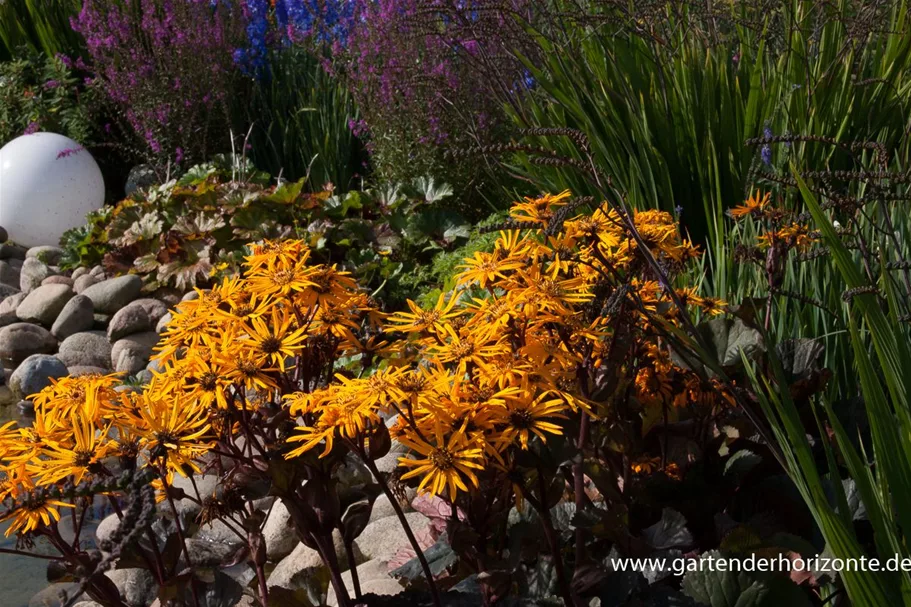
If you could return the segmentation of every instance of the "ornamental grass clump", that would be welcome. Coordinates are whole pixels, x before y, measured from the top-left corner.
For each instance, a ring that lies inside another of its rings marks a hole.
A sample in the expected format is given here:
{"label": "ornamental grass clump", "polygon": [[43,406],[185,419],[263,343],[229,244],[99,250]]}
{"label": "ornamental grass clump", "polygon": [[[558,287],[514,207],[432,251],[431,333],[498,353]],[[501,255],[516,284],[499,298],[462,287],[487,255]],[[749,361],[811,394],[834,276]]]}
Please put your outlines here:
{"label": "ornamental grass clump", "polygon": [[[565,192],[517,202],[492,249],[465,260],[455,291],[441,294],[432,308],[409,301],[408,309],[385,315],[349,274],[330,265],[310,263],[310,250],[303,241],[269,241],[251,245],[243,272],[179,305],[157,348],[157,370],[143,392],[116,392],[114,375],[61,379],[35,397],[36,419],[31,428],[2,428],[5,514],[24,549],[36,535],[49,538],[69,574],[77,576],[91,597],[105,605],[123,604],[103,573],[121,553],[148,567],[162,587],[196,605],[208,586],[196,573],[187,538],[193,527],[219,519],[246,547],[235,562],[246,561],[253,570],[258,601],[269,605],[263,518],[253,502],[269,494],[284,503],[297,538],[323,558],[338,604],[362,603],[353,542],[367,525],[376,496],[386,494],[418,560],[396,571],[416,587],[425,585],[434,604],[468,576],[475,580],[487,605],[517,584],[528,589],[528,565],[516,547],[534,536],[506,539],[511,511],[544,534],[543,554],[533,554],[557,576],[551,593],[577,605],[602,579],[583,574],[602,557],[581,523],[568,537],[555,514],[558,507],[594,520],[625,509],[622,493],[650,474],[679,479],[685,465],[649,448],[644,439],[657,424],[688,417],[705,431],[734,401],[727,387],[671,352],[668,329],[725,311],[724,302],[699,297],[689,288],[668,289],[651,279],[649,254],[671,281],[699,254],[666,212],[647,211],[625,216],[622,210],[599,205],[590,214],[578,210],[591,199],[574,199]],[[396,497],[409,484],[443,510],[445,533],[425,556]],[[101,546],[108,557],[81,544],[78,534],[92,495],[108,500],[122,519],[116,545]],[[220,478],[215,495],[201,495],[192,475],[205,471]],[[343,580],[333,536],[340,534],[353,583],[353,597]],[[61,539],[59,519],[71,515],[77,532],[72,543]],[[394,472],[382,473],[377,463],[395,444]],[[177,500],[199,506],[195,522],[179,515]],[[177,476],[190,476],[193,491],[174,487]],[[170,517],[153,525],[155,501]]]}

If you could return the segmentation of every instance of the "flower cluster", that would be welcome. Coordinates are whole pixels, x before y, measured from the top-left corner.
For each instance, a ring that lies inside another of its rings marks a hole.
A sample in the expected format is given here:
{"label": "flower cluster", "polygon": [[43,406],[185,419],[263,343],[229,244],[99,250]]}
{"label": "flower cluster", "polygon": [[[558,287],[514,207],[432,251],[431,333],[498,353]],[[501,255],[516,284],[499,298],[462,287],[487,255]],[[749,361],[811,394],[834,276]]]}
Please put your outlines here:
{"label": "flower cluster", "polygon": [[[270,423],[282,410],[281,395],[307,391],[324,382],[328,372],[343,354],[371,357],[378,344],[355,336],[379,321],[377,310],[351,277],[331,266],[308,264],[309,250],[301,240],[253,245],[246,264],[247,278],[233,277],[179,306],[158,347],[158,371],[142,391],[116,391],[118,375],[90,375],[61,379],[33,397],[37,417],[31,427],[18,428],[13,421],[0,429],[0,470],[4,475],[0,497],[7,507],[2,519],[13,521],[6,534],[46,535],[67,559],[77,564],[88,558],[77,537],[72,545],[61,540],[56,529],[63,508],[74,511],[88,507],[80,498],[104,492],[114,501],[128,497],[121,491],[110,492],[99,485],[117,479],[123,470],[151,472],[160,501],[171,498],[174,476],[199,473],[216,452],[240,463],[248,455],[284,450],[285,424]],[[189,498],[203,506],[203,512],[238,515],[235,502],[216,504],[198,494]],[[149,546],[148,559],[161,557]],[[168,567],[160,567],[154,571],[163,576]]]}
{"label": "flower cluster", "polygon": [[247,44],[233,52],[234,61],[247,73],[264,76],[269,73],[269,50],[284,48],[291,44],[314,43],[342,49],[347,46],[350,33],[358,24],[356,17],[360,4],[371,4],[354,0],[242,0],[240,7],[246,21]]}
{"label": "flower cluster", "polygon": [[817,234],[811,230],[807,225],[794,221],[793,214],[788,210],[776,207],[771,204],[771,192],[763,194],[757,190],[741,205],[730,209],[729,215],[738,221],[750,218],[760,223],[764,232],[757,237],[757,245],[762,249],[781,247],[785,249],[800,248],[806,248],[817,240]]}
{"label": "flower cluster", "polygon": [[90,0],[85,2],[79,15],[72,20],[73,29],[84,35],[96,83],[122,113],[128,126],[147,147],[154,158],[204,160],[229,132],[226,108],[235,71],[231,53],[242,44],[244,23],[241,14],[229,4],[199,0],[172,2],[157,0],[133,0],[122,4]]}
{"label": "flower cluster", "polygon": [[[297,456],[319,447],[326,456],[337,439],[349,440],[390,414],[397,415],[390,434],[411,451],[399,461],[406,470],[401,479],[420,478],[419,489],[456,501],[460,493],[477,489],[479,471],[497,469],[508,475],[514,471],[516,450],[528,450],[532,441],[563,434],[567,420],[582,413],[600,418],[608,413],[604,403],[593,402],[591,376],[579,370],[607,369],[618,319],[612,314],[602,314],[598,295],[610,273],[626,277],[627,297],[638,301],[639,310],[631,314],[622,330],[636,333],[635,359],[611,371],[632,378],[634,398],[645,408],[728,405],[731,401],[718,385],[672,363],[667,348],[661,348],[650,330],[651,316],[657,314],[674,321],[674,312],[657,312],[671,302],[655,281],[640,281],[641,256],[616,210],[566,219],[562,229],[543,239],[540,234],[567,207],[569,192],[558,195],[528,199],[512,208],[512,217],[524,225],[537,225],[540,229],[502,231],[493,251],[474,253],[457,280],[462,289],[448,296],[442,294],[433,308],[423,308],[409,300],[410,310],[390,315],[385,331],[409,335],[392,349],[386,368],[365,379],[338,378],[339,382],[305,396],[293,396],[291,412],[309,419],[289,441],[303,443],[286,456]],[[652,252],[670,266],[681,266],[697,254],[692,244],[682,239],[669,214],[655,211],[636,212],[633,223]],[[723,310],[722,302],[699,297],[690,290],[680,290],[688,305],[714,316]]]}
{"label": "flower cluster", "polygon": [[[11,505],[2,520],[13,520],[5,535],[34,532],[60,519],[61,508],[74,508],[73,504],[60,500],[60,491],[66,483],[71,486],[101,478],[114,476],[110,461],[120,457],[120,463],[129,468],[150,463],[148,456],[140,462],[140,452],[156,441],[157,426],[137,423],[139,417],[153,419],[161,416],[160,405],[153,410],[122,412],[123,397],[113,389],[121,380],[115,375],[88,375],[51,380],[52,386],[32,397],[35,407],[35,419],[31,427],[16,427],[13,421],[0,428],[0,468],[3,478],[0,488],[0,500]],[[206,443],[200,442],[195,447],[205,450]],[[174,441],[180,441],[183,437],[175,434]]]}
{"label": "flower cluster", "polygon": [[[251,502],[267,490],[285,504],[299,539],[320,552],[332,573],[336,594],[345,597],[332,546],[334,529],[351,539],[359,532],[358,519],[340,516],[336,474],[353,460],[366,468],[376,486],[395,502],[389,481],[375,465],[398,442],[395,479],[461,508],[476,498],[490,501],[480,518],[506,512],[512,503],[528,501],[543,517],[567,485],[545,460],[574,434],[579,454],[596,462],[607,456],[591,450],[617,425],[634,425],[644,437],[658,418],[688,410],[710,415],[733,402],[723,385],[677,363],[664,339],[667,326],[680,325],[695,311],[711,316],[724,310],[723,302],[698,296],[693,290],[664,288],[651,279],[650,258],[665,270],[664,280],[673,280],[699,252],[680,233],[670,214],[654,211],[632,213],[600,206],[591,213],[573,214],[579,204],[566,192],[517,202],[492,249],[466,259],[454,292],[440,294],[434,306],[408,302],[408,309],[385,315],[347,272],[309,262],[311,251],[303,241],[268,241],[250,246],[243,276],[233,276],[177,307],[156,349],[156,370],[143,391],[116,392],[116,375],[60,379],[35,397],[36,418],[32,428],[0,427],[0,463],[6,476],[2,489],[12,533],[49,536],[71,563],[88,559],[78,541],[66,545],[55,529],[62,508],[78,511],[80,503],[60,498],[75,488],[116,478],[120,470],[138,470],[153,477],[159,501],[169,500],[180,533],[173,497],[195,500],[201,507],[200,523],[218,518],[234,529],[259,528]],[[192,496],[173,489],[174,478],[204,470],[218,472],[225,487],[221,496]],[[675,466],[631,446],[622,464],[631,472],[659,469],[670,476]],[[582,459],[572,465],[577,500],[588,499]],[[264,604],[269,604],[262,559],[253,558]],[[260,554],[262,538],[255,531],[243,536],[252,555]],[[158,567],[159,583],[167,583],[167,567]],[[480,528],[492,528],[492,521],[472,521]],[[161,557],[146,547],[149,562]],[[98,488],[115,500],[123,495]]]}
{"label": "flower cluster", "polygon": [[0,147],[18,136],[43,131],[61,133],[83,144],[89,144],[99,135],[93,121],[96,102],[94,91],[84,86],[82,75],[86,66],[80,61],[72,61],[62,56],[46,57],[37,53],[30,54],[14,61],[0,62]]}

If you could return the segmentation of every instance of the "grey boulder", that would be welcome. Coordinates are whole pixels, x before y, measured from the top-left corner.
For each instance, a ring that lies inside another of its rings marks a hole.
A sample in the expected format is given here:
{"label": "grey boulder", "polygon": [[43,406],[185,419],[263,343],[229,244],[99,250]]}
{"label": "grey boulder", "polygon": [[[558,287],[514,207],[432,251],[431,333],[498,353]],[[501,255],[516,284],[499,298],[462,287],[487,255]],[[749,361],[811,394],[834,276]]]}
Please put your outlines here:
{"label": "grey boulder", "polygon": [[0,312],[0,316],[11,313],[15,314],[18,305],[26,298],[27,294],[20,292],[15,292],[17,293],[4,297],[0,294]]}
{"label": "grey boulder", "polygon": [[75,294],[67,284],[49,284],[39,286],[28,293],[26,297],[18,306],[16,312],[18,318],[24,322],[31,322],[51,327],[66,304]]}
{"label": "grey boulder", "polygon": [[40,286],[44,279],[54,274],[47,265],[36,258],[29,258],[24,261],[20,274],[20,290],[26,293]]}
{"label": "grey boulder", "polygon": [[154,330],[158,333],[163,333],[167,328],[172,319],[172,315],[169,311],[168,313],[161,317],[158,321]]}
{"label": "grey boulder", "polygon": [[95,535],[97,543],[100,544],[111,539],[115,532],[119,528],[120,520],[116,513],[108,516],[99,523],[95,531]]}
{"label": "grey boulder", "polygon": [[34,324],[18,322],[9,325],[0,329],[0,358],[9,361],[15,366],[33,354],[46,354],[55,352],[58,344],[51,334],[44,328]]}
{"label": "grey boulder", "polygon": [[27,249],[20,246],[7,243],[3,244],[0,244],[0,259],[16,259],[25,260]]}
{"label": "grey boulder", "polygon": [[56,583],[48,586],[43,590],[34,595],[28,602],[28,607],[58,607],[66,602],[69,598],[74,596],[79,590],[79,584],[75,583]]}
{"label": "grey boulder", "polygon": [[0,283],[0,299],[6,298],[20,293],[19,289],[13,286],[5,284]]}
{"label": "grey boulder", "polygon": [[75,365],[67,368],[71,377],[76,377],[84,375],[103,375],[109,373],[111,369],[92,366]]}
{"label": "grey boulder", "polygon": [[76,333],[90,330],[94,323],[94,308],[91,300],[83,295],[74,295],[66,304],[57,316],[51,328],[51,334],[59,340],[63,340]]}
{"label": "grey boulder", "polygon": [[[382,494],[376,498],[371,509],[370,522],[385,518],[396,516],[396,511],[386,495]],[[406,487],[406,502],[404,505],[401,500],[397,502],[405,513],[414,511],[411,505],[410,500],[414,498],[416,494],[414,488]]]}
{"label": "grey boulder", "polygon": [[18,289],[20,285],[20,272],[6,261],[0,261],[0,283]]}
{"label": "grey boulder", "polygon": [[148,364],[159,338],[158,334],[154,332],[145,332],[131,335],[116,341],[113,345],[111,352],[111,359],[115,371],[135,374],[144,369]]}
{"label": "grey boulder", "polygon": [[160,287],[154,291],[151,295],[154,299],[161,300],[169,307],[174,307],[180,302],[184,292],[175,288],[169,287]]}
{"label": "grey boulder", "polygon": [[[355,539],[355,543],[362,554],[369,559],[377,559],[387,562],[393,558],[401,548],[410,548],[411,545],[398,518],[394,516],[370,522],[359,536]],[[430,519],[418,512],[405,513],[406,519],[413,533],[417,536],[424,535],[430,524]]]}
{"label": "grey boulder", "polygon": [[10,387],[14,395],[20,399],[25,399],[51,385],[50,379],[57,379],[68,376],[67,368],[61,360],[54,356],[43,354],[37,354],[28,357],[17,367],[10,379]]}
{"label": "grey boulder", "polygon": [[100,331],[86,331],[69,335],[60,345],[57,357],[68,367],[87,366],[108,369],[112,368],[112,347],[105,334]]}
{"label": "grey boulder", "polygon": [[[238,548],[236,544],[217,543],[205,539],[187,538],[187,548],[194,567],[218,567],[236,553]],[[180,558],[181,568],[185,561],[182,553]]]}
{"label": "grey boulder", "polygon": [[[302,543],[298,543],[292,552],[278,563],[267,579],[267,586],[272,587],[277,586],[282,588],[295,589],[304,587],[312,575],[325,567],[318,552]],[[342,570],[348,570],[348,559],[340,532],[336,528],[333,532],[333,542],[337,559]],[[354,545],[354,555],[356,564],[367,561]]]}
{"label": "grey boulder", "polygon": [[137,275],[125,275],[97,283],[85,289],[82,293],[91,299],[96,312],[106,314],[113,314],[138,297],[142,288],[142,281]]}
{"label": "grey boulder", "polygon": [[19,318],[15,315],[15,311],[10,313],[0,314],[0,328],[7,326],[14,323],[19,322]]}
{"label": "grey boulder", "polygon": [[[379,596],[393,596],[404,592],[405,588],[389,574],[387,564],[377,560],[370,560],[356,567],[361,591],[363,595],[372,594]],[[348,591],[349,596],[355,597],[351,571],[342,572],[341,577]],[[334,590],[330,584],[327,596],[326,605],[330,607],[336,607],[338,603]]]}
{"label": "grey boulder", "polygon": [[122,308],[110,319],[107,330],[109,339],[114,342],[127,335],[154,330],[160,318],[166,315],[168,311],[166,304],[156,299],[145,298],[135,300]]}
{"label": "grey boulder", "polygon": [[263,534],[265,541],[268,560],[276,562],[290,554],[299,542],[291,522],[290,515],[287,508],[281,500],[276,500],[270,511],[263,527]]}
{"label": "grey boulder", "polygon": [[74,289],[76,293],[83,293],[88,288],[98,283],[98,280],[92,276],[85,273],[77,277],[74,276]]}
{"label": "grey boulder", "polygon": [[124,569],[116,569],[105,572],[106,576],[112,580],[119,590],[124,601],[129,607],[148,607],[158,596],[158,586],[150,570],[139,568],[126,568]]}
{"label": "grey boulder", "polygon": [[46,278],[42,281],[42,285],[59,284],[66,285],[72,288],[74,284],[73,279],[67,276],[59,275],[53,275]]}

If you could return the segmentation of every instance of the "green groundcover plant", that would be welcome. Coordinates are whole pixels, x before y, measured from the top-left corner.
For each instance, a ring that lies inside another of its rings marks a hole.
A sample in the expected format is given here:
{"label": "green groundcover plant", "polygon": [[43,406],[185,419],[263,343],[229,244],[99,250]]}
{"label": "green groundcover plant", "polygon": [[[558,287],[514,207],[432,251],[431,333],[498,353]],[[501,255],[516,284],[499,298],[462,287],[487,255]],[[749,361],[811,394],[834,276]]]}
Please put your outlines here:
{"label": "green groundcover plant", "polygon": [[349,269],[375,294],[392,303],[418,296],[428,285],[450,276],[461,259],[457,251],[467,243],[473,228],[459,212],[447,206],[452,189],[431,179],[420,179],[410,184],[336,193],[332,184],[313,192],[307,190],[305,178],[276,184],[268,174],[255,170],[246,159],[221,157],[212,162],[191,168],[184,176],[140,191],[117,204],[90,214],[86,225],[69,231],[63,237],[63,267],[102,265],[111,273],[135,272],[143,277],[148,292],[164,287],[188,288],[207,286],[236,271],[247,251],[246,244],[264,239],[302,238],[321,260]]}
{"label": "green groundcover plant", "polygon": [[15,60],[0,62],[0,147],[19,136],[39,131],[48,131],[63,134],[84,145],[92,144],[98,137],[99,128],[95,122],[94,111],[97,107],[95,91],[85,86],[79,73],[71,62],[59,57],[48,57],[36,52],[31,52]]}

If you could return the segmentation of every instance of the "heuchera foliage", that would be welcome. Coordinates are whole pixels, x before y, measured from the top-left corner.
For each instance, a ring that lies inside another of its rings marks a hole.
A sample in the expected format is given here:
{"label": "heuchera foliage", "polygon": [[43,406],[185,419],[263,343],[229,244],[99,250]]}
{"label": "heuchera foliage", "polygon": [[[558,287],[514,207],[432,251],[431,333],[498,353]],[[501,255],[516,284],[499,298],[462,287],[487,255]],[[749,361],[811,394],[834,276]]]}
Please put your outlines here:
{"label": "heuchera foliage", "polygon": [[73,28],[84,36],[97,84],[122,113],[122,118],[135,133],[151,157],[177,160],[202,160],[229,136],[227,102],[231,89],[231,83],[237,71],[233,61],[233,51],[244,44],[244,23],[239,11],[231,9],[229,5],[208,0],[125,0],[121,2],[86,0],[79,15],[71,21]]}

